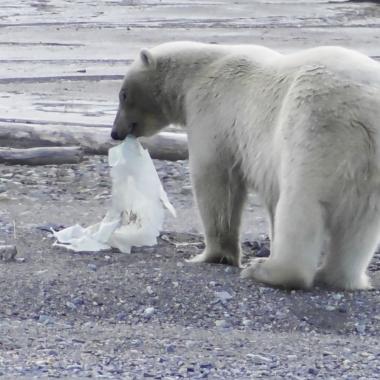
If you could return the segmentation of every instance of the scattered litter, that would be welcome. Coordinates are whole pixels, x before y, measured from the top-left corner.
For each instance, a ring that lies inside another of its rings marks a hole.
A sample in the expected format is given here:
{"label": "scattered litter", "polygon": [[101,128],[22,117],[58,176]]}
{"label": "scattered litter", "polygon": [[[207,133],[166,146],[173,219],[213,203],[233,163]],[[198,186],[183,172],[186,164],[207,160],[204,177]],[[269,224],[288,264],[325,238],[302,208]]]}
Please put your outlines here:
{"label": "scattered litter", "polygon": [[164,219],[164,207],[166,207],[172,215],[176,216],[175,210],[169,201],[167,195],[162,186],[152,161],[148,153],[135,138],[128,137],[119,145],[110,149],[108,159],[111,167],[112,187],[112,199],[111,207],[102,221],[89,227],[84,228],[77,224],[57,232],[52,228],[54,236],[57,240],[54,245],[77,251],[95,251],[106,250],[112,247],[117,248],[122,252],[129,254],[132,246],[140,246],[155,245]]}

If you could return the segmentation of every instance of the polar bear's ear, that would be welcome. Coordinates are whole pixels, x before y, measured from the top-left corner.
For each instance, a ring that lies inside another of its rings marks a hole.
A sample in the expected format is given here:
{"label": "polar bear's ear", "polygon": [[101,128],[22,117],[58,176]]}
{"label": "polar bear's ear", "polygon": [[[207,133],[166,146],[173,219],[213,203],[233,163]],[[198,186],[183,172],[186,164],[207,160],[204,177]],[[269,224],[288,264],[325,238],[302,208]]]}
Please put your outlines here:
{"label": "polar bear's ear", "polygon": [[142,49],[140,52],[140,57],[142,61],[145,66],[154,69],[156,66],[156,61],[151,52],[147,49]]}

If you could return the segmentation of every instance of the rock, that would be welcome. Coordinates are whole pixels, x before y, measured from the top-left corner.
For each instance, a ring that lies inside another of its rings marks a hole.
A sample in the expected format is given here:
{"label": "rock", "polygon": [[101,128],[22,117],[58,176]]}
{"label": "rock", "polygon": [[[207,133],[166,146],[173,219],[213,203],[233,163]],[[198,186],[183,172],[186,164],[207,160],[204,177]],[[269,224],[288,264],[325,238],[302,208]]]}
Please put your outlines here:
{"label": "rock", "polygon": [[54,321],[50,316],[42,314],[40,316],[39,314],[38,322],[39,322],[45,325],[49,325],[54,324]]}
{"label": "rock", "polygon": [[153,307],[149,307],[144,310],[143,315],[146,318],[150,318],[155,312],[155,308]]}
{"label": "rock", "polygon": [[360,334],[364,334],[366,330],[366,325],[362,323],[360,323],[355,326],[356,331]]}
{"label": "rock", "polygon": [[93,271],[97,271],[97,265],[92,263],[90,263],[87,265],[88,269],[89,269]]}
{"label": "rock", "polygon": [[45,224],[44,224],[36,226],[36,229],[43,231],[50,232],[53,230],[55,231],[59,231],[65,228],[65,226],[61,224],[49,223]]}
{"label": "rock", "polygon": [[310,367],[308,370],[308,374],[310,374],[314,376],[318,375],[318,370],[316,368]]}
{"label": "rock", "polygon": [[151,286],[147,286],[146,289],[148,294],[151,295],[154,293],[154,292]]}
{"label": "rock", "polygon": [[169,344],[166,348],[166,352],[169,353],[174,353],[176,350],[176,346],[173,344]]}
{"label": "rock", "polygon": [[181,194],[186,195],[191,195],[192,193],[192,186],[183,186],[181,190]]}
{"label": "rock", "polygon": [[232,299],[234,297],[231,294],[226,291],[223,291],[219,292],[215,292],[215,297],[223,303]]}
{"label": "rock", "polygon": [[338,311],[341,313],[347,313],[348,310],[346,306],[344,305],[342,305],[338,307]]}
{"label": "rock", "polygon": [[78,307],[72,302],[68,301],[67,303],[66,301],[66,305],[69,309],[74,310]]}
{"label": "rock", "polygon": [[16,255],[17,255],[17,249],[15,245],[2,245],[4,246],[0,246],[0,260],[5,261],[10,261],[14,260]]}
{"label": "rock", "polygon": [[127,318],[127,313],[124,311],[120,312],[119,312],[116,317],[118,321],[125,321]]}
{"label": "rock", "polygon": [[76,306],[79,306],[84,304],[84,301],[82,297],[76,297],[72,299],[72,303]]}
{"label": "rock", "polygon": [[213,368],[213,365],[210,363],[201,363],[200,366],[201,369],[205,369],[209,370]]}
{"label": "rock", "polygon": [[271,359],[259,354],[247,354],[247,358],[248,357],[253,360],[254,363],[256,364],[260,364],[267,363],[271,362]]}
{"label": "rock", "polygon": [[256,257],[269,257],[270,253],[270,251],[267,247],[263,246],[262,245],[258,251],[257,253],[256,251]]}
{"label": "rock", "polygon": [[230,327],[227,321],[225,320],[216,320],[215,323],[216,327],[221,328],[226,328]]}

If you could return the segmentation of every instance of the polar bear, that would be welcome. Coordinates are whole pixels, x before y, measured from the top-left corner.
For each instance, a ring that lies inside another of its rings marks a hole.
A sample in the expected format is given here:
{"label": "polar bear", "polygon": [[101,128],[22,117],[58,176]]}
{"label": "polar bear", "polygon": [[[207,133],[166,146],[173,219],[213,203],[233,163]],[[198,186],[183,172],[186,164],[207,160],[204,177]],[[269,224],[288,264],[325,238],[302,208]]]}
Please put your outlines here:
{"label": "polar bear", "polygon": [[124,139],[126,135],[149,136],[172,123],[184,126],[188,132],[190,171],[197,203],[204,227],[206,246],[204,252],[194,258],[193,262],[226,263],[240,267],[239,229],[247,191],[254,190],[261,196],[268,213],[270,223],[271,253],[269,258],[256,259],[243,271],[243,275],[273,286],[292,288],[310,288],[315,282],[342,289],[368,289],[370,285],[366,270],[379,242],[380,216],[380,64],[360,53],[339,47],[320,47],[284,55],[264,47],[247,45],[228,46],[185,42],[173,42],[142,50],[125,77],[119,96],[120,104],[111,134],[114,139]]}

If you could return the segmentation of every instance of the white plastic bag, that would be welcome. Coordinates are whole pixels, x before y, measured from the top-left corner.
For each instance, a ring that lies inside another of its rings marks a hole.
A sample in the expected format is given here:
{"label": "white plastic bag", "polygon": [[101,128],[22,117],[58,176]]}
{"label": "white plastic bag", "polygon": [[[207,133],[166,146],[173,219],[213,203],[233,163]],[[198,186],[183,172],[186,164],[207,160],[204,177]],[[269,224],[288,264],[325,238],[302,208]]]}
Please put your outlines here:
{"label": "white plastic bag", "polygon": [[136,246],[154,245],[162,227],[164,219],[164,206],[170,211],[172,215],[176,216],[175,209],[170,203],[160,181],[152,161],[148,153],[135,138],[128,137],[119,145],[110,149],[108,157],[111,168],[112,186],[112,200],[111,207],[102,221],[85,229],[77,224],[57,232],[52,231],[57,241],[53,245],[62,246],[75,251],[98,251],[114,247],[125,253],[130,253],[131,247]]}

